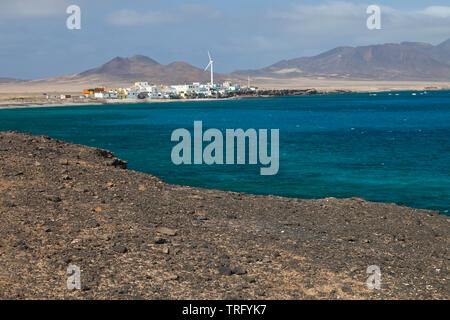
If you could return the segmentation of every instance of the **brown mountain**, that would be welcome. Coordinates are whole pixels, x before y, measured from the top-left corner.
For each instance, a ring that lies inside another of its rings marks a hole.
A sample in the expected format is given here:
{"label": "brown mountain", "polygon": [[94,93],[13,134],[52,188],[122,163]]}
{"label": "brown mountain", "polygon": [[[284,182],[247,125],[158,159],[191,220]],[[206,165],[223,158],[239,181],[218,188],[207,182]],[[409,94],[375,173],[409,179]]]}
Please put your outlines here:
{"label": "brown mountain", "polygon": [[[85,71],[80,73],[62,77],[68,80],[76,81],[114,83],[128,83],[138,81],[145,81],[156,84],[176,84],[198,82],[210,82],[210,72],[193,66],[185,62],[174,62],[167,65],[163,65],[152,59],[141,55],[137,55],[127,58],[117,57],[99,67]],[[215,73],[215,78],[219,81],[229,77]]]}
{"label": "brown mountain", "polygon": [[431,44],[406,42],[399,44],[388,44],[354,47],[339,47],[313,57],[305,57],[289,60],[284,60],[262,69],[237,71],[232,74],[239,76],[250,75],[256,77],[288,78],[299,77],[316,77],[389,80],[450,80],[450,39],[435,47]]}
{"label": "brown mountain", "polygon": [[[15,91],[19,92],[55,92],[64,91],[77,92],[88,87],[96,87],[100,86],[113,87],[130,87],[134,82],[141,81],[145,81],[151,84],[168,84],[166,85],[200,82],[206,83],[210,81],[210,72],[193,66],[185,62],[174,62],[167,65],[163,65],[148,57],[141,55],[136,55],[128,58],[117,57],[98,67],[79,73],[49,78],[25,81],[21,81],[19,86],[12,87],[13,83],[11,79],[0,80],[3,90],[9,92]],[[214,73],[214,81],[217,82],[236,79],[233,76]]]}
{"label": "brown mountain", "polygon": [[[230,80],[240,82],[250,76],[254,78],[272,78],[270,80],[298,78],[309,78],[381,80],[403,80],[450,81],[450,38],[437,46],[425,43],[411,42],[354,47],[339,47],[312,57],[305,57],[289,60],[283,60],[268,67],[256,70],[245,70],[237,71],[227,75],[223,74],[215,74],[215,83]],[[97,86],[118,87],[128,87],[136,81],[146,81],[153,84],[179,84],[197,82],[210,82],[210,73],[185,62],[175,62],[164,65],[148,57],[139,55],[127,58],[117,57],[98,67],[79,73],[44,79],[26,81],[7,78],[0,78],[0,84],[5,92],[40,92],[72,91],[77,92],[84,88]]]}
{"label": "brown mountain", "polygon": [[[407,46],[423,53],[427,55],[437,61],[445,64],[450,65],[450,38],[448,41],[444,42],[437,46],[432,45],[427,43],[417,42],[403,42],[402,45]],[[448,43],[448,48],[446,43],[446,42]]]}

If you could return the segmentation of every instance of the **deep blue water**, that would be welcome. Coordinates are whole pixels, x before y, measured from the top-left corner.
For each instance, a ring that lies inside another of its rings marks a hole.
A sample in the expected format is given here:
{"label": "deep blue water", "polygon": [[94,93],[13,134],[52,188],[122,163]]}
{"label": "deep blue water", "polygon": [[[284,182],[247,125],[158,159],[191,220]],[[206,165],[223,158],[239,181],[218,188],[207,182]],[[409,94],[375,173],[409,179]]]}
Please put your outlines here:
{"label": "deep blue water", "polygon": [[[390,202],[420,208],[437,209],[447,214],[450,207],[450,90],[413,96],[410,92],[401,92],[399,96],[380,93],[375,96],[360,94],[250,99],[221,101],[182,102],[120,105],[0,110],[0,130],[15,130],[48,135],[71,142],[109,149],[129,162],[129,168],[154,174],[170,183],[262,194],[273,194],[301,198],[344,197],[361,197],[373,201]],[[276,176],[263,176],[259,174],[260,165],[185,165],[177,166],[172,164],[170,156],[172,148],[176,143],[170,141],[172,130],[184,127],[192,132],[194,120],[201,120],[205,128],[227,129],[270,128],[280,129],[280,170]]]}

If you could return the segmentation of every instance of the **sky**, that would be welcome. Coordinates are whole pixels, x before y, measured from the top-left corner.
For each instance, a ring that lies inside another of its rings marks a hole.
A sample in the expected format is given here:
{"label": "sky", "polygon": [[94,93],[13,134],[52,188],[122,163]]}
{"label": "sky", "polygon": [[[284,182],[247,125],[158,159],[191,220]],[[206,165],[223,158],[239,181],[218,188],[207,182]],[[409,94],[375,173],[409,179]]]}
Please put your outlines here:
{"label": "sky", "polygon": [[[226,73],[241,69],[252,69],[265,67],[281,60],[315,55],[338,46],[353,46],[408,41],[428,42],[434,45],[450,38],[450,4],[448,0],[371,0],[367,1],[269,0],[195,0],[189,1],[167,0],[0,0],[0,76],[22,79],[35,79],[81,72],[100,65],[117,56],[128,57],[137,54],[145,55],[165,65],[175,61],[185,61],[203,69],[208,63],[207,50],[211,51],[217,72]],[[367,16],[366,10],[369,5],[378,5],[381,9],[381,30],[369,30],[366,25]],[[67,9],[71,5],[78,5],[81,10],[81,30],[70,30],[66,27]]]}

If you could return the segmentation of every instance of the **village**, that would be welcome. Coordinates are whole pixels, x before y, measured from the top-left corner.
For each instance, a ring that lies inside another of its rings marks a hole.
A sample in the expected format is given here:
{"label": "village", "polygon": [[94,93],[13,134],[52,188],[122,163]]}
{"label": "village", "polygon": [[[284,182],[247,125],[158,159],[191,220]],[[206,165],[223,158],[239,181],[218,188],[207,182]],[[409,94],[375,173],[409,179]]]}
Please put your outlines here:
{"label": "village", "polygon": [[[103,87],[92,88],[83,90],[83,95],[76,97],[69,95],[60,95],[60,99],[86,99],[84,98],[109,100],[110,99],[127,99],[134,100],[139,99],[143,100],[152,99],[195,99],[218,98],[226,98],[237,95],[236,93],[244,94],[254,92],[258,89],[250,84],[250,76],[248,79],[247,85],[243,86],[226,81],[221,84],[214,84],[214,61],[208,51],[209,62],[204,71],[210,68],[210,81],[207,85],[199,82],[194,82],[191,84],[169,85],[153,85],[146,82],[135,82],[134,85],[128,88],[118,88],[110,89]],[[56,99],[58,96],[50,96],[44,93],[47,99]]]}
{"label": "village", "polygon": [[135,82],[130,88],[115,88],[99,87],[84,89],[81,95],[67,94],[53,95],[44,93],[45,98],[51,100],[65,100],[69,99],[78,100],[90,99],[99,100],[108,100],[125,99],[129,100],[170,99],[190,99],[227,98],[239,95],[251,95],[255,94],[258,88],[250,85],[243,86],[226,81],[221,84],[204,84],[197,82],[191,84],[173,85],[153,85],[146,82]]}
{"label": "village", "polygon": [[110,99],[186,99],[209,98],[225,98],[235,95],[231,93],[238,91],[247,92],[256,91],[257,87],[235,85],[230,82],[225,82],[222,84],[202,84],[198,82],[190,84],[174,85],[170,86],[164,85],[152,85],[147,82],[136,82],[134,85],[128,88],[119,88],[109,89],[104,87],[87,89],[83,90],[83,95],[79,98]]}
{"label": "village", "polygon": [[[244,86],[226,81],[221,84],[203,84],[196,82],[189,84],[166,86],[168,85],[153,85],[146,82],[135,82],[130,88],[116,88],[98,87],[82,90],[82,95],[74,94],[53,94],[43,93],[44,99],[55,101],[65,101],[64,103],[102,102],[103,103],[126,102],[174,100],[211,99],[224,99],[236,97],[267,97],[288,96],[311,95],[321,94],[325,93],[312,88],[310,89],[259,89],[255,86],[249,84]],[[349,90],[335,90],[327,92],[337,94],[352,92]],[[15,98],[20,104],[30,99],[21,98]]]}

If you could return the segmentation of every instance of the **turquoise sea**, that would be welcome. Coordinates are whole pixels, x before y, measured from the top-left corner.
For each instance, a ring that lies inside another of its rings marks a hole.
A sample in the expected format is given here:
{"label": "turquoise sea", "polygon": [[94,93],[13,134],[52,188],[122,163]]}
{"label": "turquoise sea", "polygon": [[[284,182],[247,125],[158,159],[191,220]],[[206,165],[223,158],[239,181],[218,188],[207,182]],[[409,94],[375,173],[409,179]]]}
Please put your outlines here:
{"label": "turquoise sea", "polygon": [[[448,215],[450,207],[450,91],[435,91],[424,94],[408,92],[379,93],[373,97],[367,93],[335,95],[244,99],[239,100],[157,103],[0,110],[0,130],[15,130],[48,135],[71,142],[109,149],[119,157],[129,162],[129,168],[153,174],[170,183],[261,194],[273,194],[299,198],[346,197],[361,197],[371,201],[390,202],[418,208],[437,209]],[[172,131],[178,128],[186,128],[192,132],[194,120],[202,120],[204,128],[231,129],[280,129],[280,169],[276,176],[260,176],[260,165],[174,165],[171,161],[171,150],[176,143],[170,141]]]}

